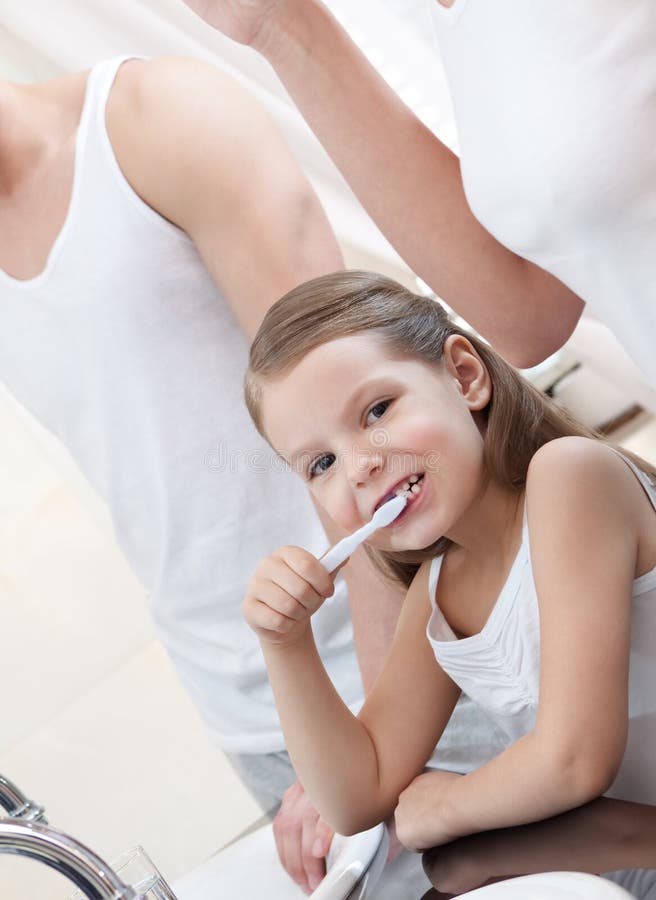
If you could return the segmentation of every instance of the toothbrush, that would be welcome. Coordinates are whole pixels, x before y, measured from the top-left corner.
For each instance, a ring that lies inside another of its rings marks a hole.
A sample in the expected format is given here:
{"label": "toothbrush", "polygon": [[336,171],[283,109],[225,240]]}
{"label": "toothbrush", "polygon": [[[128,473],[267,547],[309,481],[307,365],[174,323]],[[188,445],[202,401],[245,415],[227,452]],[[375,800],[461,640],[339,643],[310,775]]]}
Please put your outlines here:
{"label": "toothbrush", "polygon": [[358,546],[375,531],[390,524],[398,517],[407,504],[407,497],[402,494],[396,496],[379,507],[370,521],[363,526],[341,540],[330,549],[320,560],[327,571],[331,573],[350,557]]}

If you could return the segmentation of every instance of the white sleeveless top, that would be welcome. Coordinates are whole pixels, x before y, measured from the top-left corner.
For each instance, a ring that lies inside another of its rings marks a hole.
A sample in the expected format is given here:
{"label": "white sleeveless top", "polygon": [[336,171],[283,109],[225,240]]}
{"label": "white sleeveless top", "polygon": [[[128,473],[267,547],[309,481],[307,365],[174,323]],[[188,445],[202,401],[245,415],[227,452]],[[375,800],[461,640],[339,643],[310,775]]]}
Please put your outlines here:
{"label": "white sleeveless top", "polygon": [[[457,639],[437,604],[436,596],[442,557],[432,560],[429,577],[429,588],[432,611],[427,628],[427,635],[439,664],[452,679],[498,726],[506,736],[509,745],[534,728],[539,696],[540,639],[538,603],[530,559],[529,536],[525,510],[521,545],[506,581],[482,630],[473,636]],[[618,775],[607,795],[652,805],[656,803],[656,766],[654,762],[656,746],[656,568],[634,580],[633,587],[629,686],[629,729],[626,749]],[[630,461],[622,457],[638,478],[656,511],[656,485]]]}
{"label": "white sleeveless top", "polygon": [[648,0],[456,0],[449,10],[429,0],[436,32],[453,99],[461,154],[462,172],[467,198],[476,217],[504,245],[557,276],[585,301],[591,311],[605,321],[652,382],[656,384],[656,116],[656,2]]}
{"label": "white sleeveless top", "polygon": [[[251,424],[241,397],[248,345],[187,235],[140,200],[120,171],[105,129],[105,104],[121,59],[96,65],[90,74],[77,139],[73,193],[66,220],[41,275],[22,282],[0,270],[0,377],[17,399],[62,440],[93,486],[109,505],[119,545],[150,594],[155,624],[182,680],[219,743],[231,752],[266,752],[282,749],[284,744],[258,641],[242,619],[241,604],[246,583],[260,559],[283,543],[297,543],[320,555],[328,544],[303,484],[291,473],[287,473]],[[335,685],[349,705],[360,704],[362,689],[355,656],[345,586],[340,584],[335,597],[312,618],[320,650]]]}

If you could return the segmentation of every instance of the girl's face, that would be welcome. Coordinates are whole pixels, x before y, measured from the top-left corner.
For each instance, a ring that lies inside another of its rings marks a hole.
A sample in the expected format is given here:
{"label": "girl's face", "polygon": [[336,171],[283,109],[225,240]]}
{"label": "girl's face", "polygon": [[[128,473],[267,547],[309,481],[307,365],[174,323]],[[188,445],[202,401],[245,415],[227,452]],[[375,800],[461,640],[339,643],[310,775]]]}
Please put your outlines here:
{"label": "girl's face", "polygon": [[467,340],[456,335],[447,339],[443,360],[437,366],[389,350],[377,335],[358,334],[334,340],[310,351],[294,368],[262,384],[263,429],[274,447],[308,483],[313,495],[334,521],[349,533],[369,520],[379,506],[396,493],[407,491],[409,498],[405,509],[392,525],[375,533],[369,543],[382,549],[421,549],[443,536],[452,537],[475,505],[484,484],[483,438],[474,416],[490,402],[489,374]]}

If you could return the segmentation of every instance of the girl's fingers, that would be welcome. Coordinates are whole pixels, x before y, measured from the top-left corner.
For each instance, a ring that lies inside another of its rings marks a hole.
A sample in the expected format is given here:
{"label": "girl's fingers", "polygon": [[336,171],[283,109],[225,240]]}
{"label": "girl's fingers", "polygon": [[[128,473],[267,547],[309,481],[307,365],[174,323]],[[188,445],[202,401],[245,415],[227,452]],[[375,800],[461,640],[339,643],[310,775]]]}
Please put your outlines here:
{"label": "girl's fingers", "polygon": [[287,634],[296,624],[294,620],[283,615],[272,608],[264,602],[259,600],[255,600],[251,610],[251,615],[247,617],[250,625],[260,631],[265,631],[271,634]]}
{"label": "girl's fingers", "polygon": [[[334,590],[333,580],[317,560],[311,554],[299,548],[285,547],[274,556],[270,557],[258,568],[252,581],[253,588],[259,599],[272,603],[278,611],[291,618],[303,618],[308,612],[313,613]],[[283,597],[275,590],[274,586],[280,589],[288,598]]]}
{"label": "girl's fingers", "polygon": [[264,580],[255,579],[252,586],[252,592],[256,598],[287,618],[297,621],[308,618],[323,603],[323,598],[304,582],[296,576],[277,572],[270,575],[268,579]]}
{"label": "girl's fingers", "polygon": [[[282,634],[287,634],[302,621],[308,621],[314,609],[309,609],[292,597],[285,591],[277,585],[269,581],[262,584],[261,589],[256,583],[244,602],[244,612],[249,623],[252,627]],[[321,605],[322,599],[316,594],[316,608]]]}
{"label": "girl's fingers", "polygon": [[285,635],[290,633],[296,624],[306,621],[334,591],[333,580],[316,558],[302,548],[286,547],[261,562],[251,580],[244,602],[244,614],[251,627],[273,633]]}
{"label": "girl's fingers", "polygon": [[294,572],[304,581],[313,588],[313,590],[323,598],[331,596],[334,592],[334,580],[319,561],[310,553],[300,548],[291,546],[292,547],[283,547],[277,555],[286,563],[290,570]]}

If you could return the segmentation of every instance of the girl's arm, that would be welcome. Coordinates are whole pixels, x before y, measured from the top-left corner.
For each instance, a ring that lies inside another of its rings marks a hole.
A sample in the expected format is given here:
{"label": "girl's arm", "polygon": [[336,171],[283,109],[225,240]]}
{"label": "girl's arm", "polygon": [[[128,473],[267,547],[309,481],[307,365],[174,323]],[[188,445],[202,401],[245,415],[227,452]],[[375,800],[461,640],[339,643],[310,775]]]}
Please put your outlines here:
{"label": "girl's arm", "polygon": [[585,438],[564,438],[542,447],[531,464],[526,488],[533,568],[540,609],[541,647],[540,701],[535,729],[485,766],[462,778],[437,773],[420,776],[401,797],[396,821],[401,841],[414,848],[427,848],[465,834],[540,820],[580,805],[603,793],[613,782],[625,749],[628,711],[627,695],[632,585],[638,556],[640,528],[653,513],[638,481],[623,461],[608,447]]}
{"label": "girl's arm", "polygon": [[488,883],[521,875],[552,871],[582,871],[594,874],[622,869],[648,869],[656,867],[656,807],[601,797],[581,807],[540,822],[468,836],[424,854],[424,869],[434,887],[448,895],[465,893]]}
{"label": "girl's arm", "polygon": [[558,279],[502,246],[475,218],[465,197],[458,158],[404,105],[319,0],[184,0],[209,23],[236,40],[252,45],[270,62],[306,120],[349,183],[361,203],[407,264],[514,364],[525,367],[538,363],[559,348],[572,332],[585,304]]}
{"label": "girl's arm", "polygon": [[423,769],[450,716],[458,696],[457,688],[438,666],[424,633],[430,611],[425,570],[419,573],[407,595],[389,657],[357,719],[336,693],[317,652],[310,625],[310,616],[332,590],[332,580],[314,556],[298,548],[285,548],[262,563],[251,581],[244,604],[245,616],[260,638],[287,746],[298,778],[324,819],[342,835],[361,831],[390,816],[396,805],[399,793]]}

